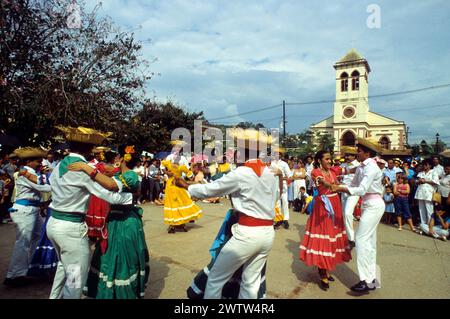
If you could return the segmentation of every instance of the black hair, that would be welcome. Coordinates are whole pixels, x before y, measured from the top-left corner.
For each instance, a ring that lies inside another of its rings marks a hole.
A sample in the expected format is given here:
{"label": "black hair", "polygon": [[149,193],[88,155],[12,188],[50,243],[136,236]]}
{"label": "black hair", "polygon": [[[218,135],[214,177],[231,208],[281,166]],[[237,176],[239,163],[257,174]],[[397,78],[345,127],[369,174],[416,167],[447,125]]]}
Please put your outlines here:
{"label": "black hair", "polygon": [[89,143],[71,142],[68,144],[70,145],[70,149],[72,152],[87,156],[91,154],[92,150],[92,149],[94,145]]}
{"label": "black hair", "polygon": [[108,164],[109,163],[119,154],[113,151],[108,151],[104,153],[105,160]]}
{"label": "black hair", "polygon": [[301,185],[300,190],[306,190],[306,189],[303,185],[302,187]]}
{"label": "black hair", "polygon": [[428,158],[423,160],[422,161],[421,163],[424,167],[427,164],[431,166],[432,169],[434,166],[432,158]]}
{"label": "black hair", "polygon": [[[131,156],[131,160],[127,162],[126,161],[126,166],[130,169],[134,169],[136,166],[141,160],[140,156],[140,152],[135,148],[134,151],[134,153],[130,154]],[[124,157],[126,153],[125,150],[129,145],[123,144],[118,147],[118,152],[120,156],[120,157]]]}
{"label": "black hair", "polygon": [[361,144],[357,144],[357,147],[363,150],[363,152],[371,154],[370,155],[370,157],[375,157],[377,153],[373,150],[369,148],[364,145]]}
{"label": "black hair", "polygon": [[314,161],[314,168],[320,168],[320,162],[325,154],[329,153],[329,151],[325,150],[320,150],[315,154]]}
{"label": "black hair", "polygon": [[[259,158],[260,153],[259,150],[251,150],[248,148],[239,148],[238,150],[234,151],[234,162],[239,165],[243,165],[245,163],[239,163],[238,161],[242,159],[242,155],[238,156],[238,153],[243,152],[244,152],[244,162],[248,160],[253,159],[253,157],[258,158]],[[255,155],[251,157],[250,155]]]}

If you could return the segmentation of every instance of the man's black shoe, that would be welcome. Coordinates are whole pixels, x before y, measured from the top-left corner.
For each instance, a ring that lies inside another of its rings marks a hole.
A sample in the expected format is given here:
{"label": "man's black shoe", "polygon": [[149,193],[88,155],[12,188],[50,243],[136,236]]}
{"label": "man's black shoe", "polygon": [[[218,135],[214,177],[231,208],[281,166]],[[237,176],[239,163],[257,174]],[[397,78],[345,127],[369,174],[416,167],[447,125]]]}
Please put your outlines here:
{"label": "man's black shoe", "polygon": [[371,288],[369,287],[365,281],[360,281],[359,283],[355,285],[350,288],[352,291],[359,292],[370,292],[368,291],[373,290],[377,289],[375,287]]}
{"label": "man's black shoe", "polygon": [[12,287],[21,287],[29,285],[31,282],[32,281],[28,278],[23,276],[19,277],[13,278],[6,278],[3,283],[4,285]]}
{"label": "man's black shoe", "polygon": [[353,241],[349,241],[349,249],[352,250],[355,246],[355,242]]}
{"label": "man's black shoe", "polygon": [[287,220],[283,222],[284,226],[285,229],[289,229],[289,224]]}

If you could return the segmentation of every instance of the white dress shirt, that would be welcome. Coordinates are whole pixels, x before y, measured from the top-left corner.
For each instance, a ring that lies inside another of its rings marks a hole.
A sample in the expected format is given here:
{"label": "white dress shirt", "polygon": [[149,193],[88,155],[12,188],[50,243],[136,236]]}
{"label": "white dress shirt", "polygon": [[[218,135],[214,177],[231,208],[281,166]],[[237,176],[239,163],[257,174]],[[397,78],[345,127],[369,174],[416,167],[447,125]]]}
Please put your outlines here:
{"label": "white dress shirt", "polygon": [[[16,181],[15,187],[16,189],[16,194],[15,201],[22,199],[33,200],[39,201],[41,198],[40,192],[51,192],[51,185],[42,185],[36,184],[30,181],[24,176],[19,176]],[[37,175],[34,169],[30,167],[26,166],[24,168],[30,173],[35,176]]]}
{"label": "white dress shirt", "polygon": [[373,158],[369,158],[362,162],[359,168],[355,174],[354,178],[352,182],[354,186],[348,186],[348,189],[351,195],[363,196],[366,194],[377,194],[382,195],[384,188],[382,184],[382,171],[381,171]]}
{"label": "white dress shirt", "polygon": [[[180,158],[178,163],[176,164],[183,165],[184,165],[189,168],[190,167],[189,162],[185,156],[181,155],[180,154]],[[170,153],[166,158],[166,160],[168,160],[173,164],[176,157],[177,157],[176,154]]]}
{"label": "white dress shirt", "polygon": [[439,189],[439,191],[442,197],[448,197],[450,192],[450,174],[445,176],[440,180]]}
{"label": "white dress shirt", "polygon": [[440,165],[435,166],[433,169],[437,174],[438,178],[441,179],[445,176],[445,172],[443,166],[439,164]]}
{"label": "white dress shirt", "polygon": [[[281,160],[273,160],[271,163],[271,167],[274,168],[278,169],[282,172],[283,176],[283,178],[289,178],[293,176],[293,172],[290,170],[289,166],[285,161]],[[285,180],[283,180],[283,187],[284,191],[287,191],[287,181]]]}
{"label": "white dress shirt", "polygon": [[142,182],[143,176],[144,178],[145,171],[145,167],[141,165],[142,166],[136,167],[132,170],[137,173],[139,182]]}
{"label": "white dress shirt", "polygon": [[43,159],[42,164],[43,166],[47,166],[52,172],[57,165],[59,161],[53,160],[53,162],[49,162],[47,159]]}
{"label": "white dress shirt", "polygon": [[[86,213],[87,212],[90,195],[92,194],[112,204],[124,205],[128,205],[132,204],[132,193],[121,193],[108,191],[89,177],[85,172],[69,171],[60,177],[58,164],[50,178],[51,189],[52,193],[52,201],[49,207],[57,211],[64,212]],[[85,157],[71,152],[69,156],[78,157],[86,163]],[[121,183],[115,179],[119,189],[123,189]]]}
{"label": "white dress shirt", "polygon": [[259,178],[251,168],[245,166],[241,166],[225,175],[221,178],[209,184],[197,184],[189,186],[188,191],[192,197],[203,198],[217,197],[230,194],[234,208],[239,211],[249,216],[257,218],[269,220],[274,218],[275,214],[275,204],[279,198],[279,180],[268,167],[265,167],[262,174]]}
{"label": "white dress shirt", "polygon": [[415,196],[415,199],[422,200],[432,201],[433,194],[436,190],[436,188],[439,183],[439,179],[437,173],[432,169],[427,172],[426,174],[424,171],[420,172],[417,176],[417,179],[423,178],[427,181],[431,181],[435,183],[437,185],[435,186],[431,185],[427,183],[418,185]]}
{"label": "white dress shirt", "polygon": [[[343,165],[347,172],[355,168],[360,166],[360,163],[356,159],[350,163],[346,163]],[[347,174],[343,175],[343,184],[348,185],[346,186],[351,186],[351,183],[355,175],[355,173],[350,173],[352,174]]]}

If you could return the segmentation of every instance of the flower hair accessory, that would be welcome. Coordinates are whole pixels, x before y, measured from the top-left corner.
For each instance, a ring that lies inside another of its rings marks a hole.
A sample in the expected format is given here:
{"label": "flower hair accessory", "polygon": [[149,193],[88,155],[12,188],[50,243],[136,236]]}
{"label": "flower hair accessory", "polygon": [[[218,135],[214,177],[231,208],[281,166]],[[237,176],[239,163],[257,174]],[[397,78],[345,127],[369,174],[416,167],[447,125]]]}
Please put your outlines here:
{"label": "flower hair accessory", "polygon": [[134,146],[127,146],[125,149],[124,161],[127,162],[128,162],[132,159],[132,155],[130,155],[135,153]]}

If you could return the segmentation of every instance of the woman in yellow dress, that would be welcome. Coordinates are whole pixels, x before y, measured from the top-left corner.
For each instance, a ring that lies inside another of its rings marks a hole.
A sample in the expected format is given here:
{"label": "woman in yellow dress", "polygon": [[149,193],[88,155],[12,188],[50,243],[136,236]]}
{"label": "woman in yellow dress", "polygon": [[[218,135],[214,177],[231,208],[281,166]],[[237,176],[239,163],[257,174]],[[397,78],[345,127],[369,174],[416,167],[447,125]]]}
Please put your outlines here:
{"label": "woman in yellow dress", "polygon": [[166,172],[169,178],[166,182],[164,204],[164,222],[169,225],[168,233],[175,233],[176,230],[187,232],[186,223],[193,221],[202,216],[202,209],[194,203],[186,190],[175,185],[174,180],[176,178],[180,178],[184,175],[189,179],[193,177],[193,172],[189,170],[186,165],[173,163],[169,160],[165,160],[160,163],[166,168]]}

